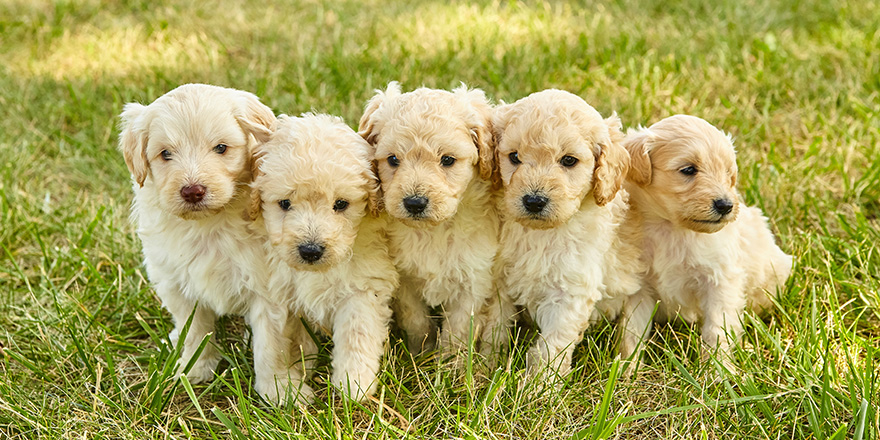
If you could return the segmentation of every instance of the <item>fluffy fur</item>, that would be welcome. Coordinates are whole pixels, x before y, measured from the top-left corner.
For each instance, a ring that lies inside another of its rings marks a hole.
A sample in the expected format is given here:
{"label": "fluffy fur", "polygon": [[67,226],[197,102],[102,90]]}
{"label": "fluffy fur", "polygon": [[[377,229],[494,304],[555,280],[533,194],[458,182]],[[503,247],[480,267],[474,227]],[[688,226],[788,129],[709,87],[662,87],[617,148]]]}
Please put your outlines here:
{"label": "fluffy fur", "polygon": [[[208,85],[190,84],[178,87],[146,106],[134,103],[127,104],[121,116],[122,123],[119,145],[133,179],[134,198],[132,216],[143,244],[144,262],[149,277],[165,308],[171,313],[176,327],[168,337],[176,344],[183,325],[192,313],[192,323],[185,339],[179,365],[182,369],[192,357],[203,339],[213,331],[216,317],[225,314],[246,314],[254,291],[259,289],[262,254],[262,243],[248,231],[246,213],[248,198],[247,186],[251,179],[252,149],[259,138],[265,138],[276,117],[251,93]],[[221,356],[215,347],[209,343],[186,375],[194,383],[210,379]],[[254,339],[256,347],[264,342]]]}
{"label": "fluffy fur", "polygon": [[384,220],[378,217],[377,181],[371,169],[371,147],[338,117],[307,114],[299,118],[280,116],[272,138],[259,149],[253,189],[253,215],[256,227],[266,236],[269,263],[268,296],[262,301],[257,322],[265,325],[253,327],[254,335],[262,334],[272,345],[255,354],[255,364],[271,371],[277,381],[266,393],[277,392],[283,400],[289,392],[299,390],[299,398],[307,399],[312,392],[303,382],[309,366],[297,368],[294,361],[312,359],[317,351],[308,334],[295,328],[301,316],[333,337],[332,383],[349,397],[362,400],[373,392],[391,316],[390,300],[399,282],[397,272],[389,256],[383,229]]}
{"label": "fluffy fur", "polygon": [[638,291],[638,250],[631,241],[638,230],[622,233],[620,226],[628,214],[627,194],[620,190],[629,166],[629,156],[621,145],[623,137],[617,115],[603,120],[598,112],[577,96],[560,90],[545,90],[496,109],[493,124],[496,133],[497,177],[503,185],[503,195],[498,202],[502,217],[502,228],[496,274],[498,297],[487,309],[487,321],[494,324],[485,328],[484,341],[493,341],[494,354],[500,352],[508,338],[506,330],[518,306],[526,310],[540,329],[539,339],[528,353],[527,366],[532,373],[545,368],[565,375],[570,369],[573,351],[592,319],[602,312],[613,318],[617,313],[624,297]]}
{"label": "fluffy fur", "polygon": [[622,357],[631,357],[650,333],[652,314],[659,300],[655,320],[662,321],[678,315],[690,323],[701,322],[705,356],[717,349],[726,365],[730,367],[730,342],[736,342],[742,330],[742,313],[747,304],[759,311],[772,304],[767,294],[774,294],[783,286],[791,271],[792,258],[778,248],[760,209],[743,205],[736,190],[737,170],[734,148],[730,138],[704,120],[692,116],[678,115],[663,120],[646,129],[630,131],[624,143],[633,158],[626,188],[631,192],[633,208],[644,218],[642,258],[647,268],[642,290],[627,300],[622,321],[623,329],[620,349]]}
{"label": "fluffy fur", "polygon": [[[360,123],[360,134],[375,148],[372,157],[380,179],[384,206],[392,220],[388,227],[391,253],[401,276],[401,285],[395,297],[395,305],[398,324],[407,332],[409,349],[417,351],[432,345],[434,327],[426,306],[440,306],[444,314],[440,346],[456,353],[477,331],[472,332],[471,326],[492,289],[491,267],[496,252],[499,223],[494,207],[489,179],[492,168],[491,132],[490,127],[491,108],[483,92],[463,85],[452,92],[423,88],[403,94],[395,81],[369,101]],[[407,209],[407,200],[421,200],[423,211]]]}

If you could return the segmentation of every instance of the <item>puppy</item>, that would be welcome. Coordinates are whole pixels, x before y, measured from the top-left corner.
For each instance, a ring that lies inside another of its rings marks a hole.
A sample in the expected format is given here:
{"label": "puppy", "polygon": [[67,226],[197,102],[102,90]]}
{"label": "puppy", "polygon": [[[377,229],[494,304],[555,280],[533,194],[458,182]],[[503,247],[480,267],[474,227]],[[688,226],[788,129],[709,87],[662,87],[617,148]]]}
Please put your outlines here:
{"label": "puppy", "polygon": [[268,244],[268,295],[261,302],[264,318],[255,321],[265,324],[254,328],[254,334],[262,333],[271,345],[255,356],[255,363],[273,371],[275,377],[291,381],[289,389],[283,389],[284,381],[278,383],[283,396],[299,387],[300,400],[309,399],[311,390],[301,383],[306,374],[290,366],[296,360],[287,356],[292,344],[294,356],[306,359],[317,352],[308,334],[295,328],[301,316],[332,335],[334,346],[332,356],[332,383],[349,397],[361,400],[374,392],[391,316],[390,300],[398,282],[398,275],[389,255],[383,229],[385,221],[378,216],[378,183],[371,169],[371,147],[337,116],[305,114],[301,117],[280,116],[270,140],[259,148],[252,194],[252,215]]}
{"label": "puppy", "polygon": [[650,333],[655,304],[659,301],[654,319],[662,321],[677,315],[690,323],[701,321],[705,356],[717,349],[725,365],[730,368],[730,342],[736,342],[742,330],[742,313],[747,304],[759,311],[772,304],[767,294],[774,294],[783,286],[791,271],[793,258],[778,248],[760,209],[743,205],[736,190],[737,170],[734,148],[730,138],[704,120],[693,116],[677,115],[663,120],[646,129],[630,131],[624,143],[633,160],[626,187],[631,194],[633,207],[643,219],[642,259],[647,267],[642,289],[626,301],[622,322],[623,328],[620,351],[622,357],[631,358]]}
{"label": "puppy", "polygon": [[503,350],[508,338],[506,329],[519,306],[525,309],[539,328],[539,338],[527,355],[527,369],[532,373],[540,372],[565,374],[570,370],[573,351],[591,321],[603,311],[610,319],[615,317],[625,296],[635,293],[639,287],[638,250],[630,234],[623,234],[620,227],[628,213],[627,196],[621,188],[629,166],[629,156],[621,144],[620,120],[616,115],[605,119],[581,98],[562,90],[546,90],[495,109],[493,121],[496,144],[497,178],[502,182],[503,194],[498,201],[502,224],[496,274],[498,298],[487,307],[487,325],[482,340],[494,342],[485,346],[484,353],[493,357]]}
{"label": "puppy", "polygon": [[[143,244],[144,262],[148,276],[165,308],[171,313],[175,326],[168,338],[177,345],[181,329],[192,314],[192,322],[183,344],[179,368],[183,369],[193,356],[203,339],[213,331],[217,315],[246,313],[254,290],[260,288],[253,283],[261,269],[262,243],[249,233],[247,214],[252,151],[258,139],[266,139],[275,120],[273,112],[250,93],[211,85],[189,84],[176,88],[146,106],[135,103],[126,104],[122,114],[119,146],[133,179],[134,198],[132,216]],[[193,384],[210,379],[221,356],[215,347],[209,343],[186,375]],[[255,346],[263,343],[255,339]]]}
{"label": "puppy", "polygon": [[483,92],[463,85],[452,92],[423,88],[403,94],[395,81],[369,101],[359,125],[360,134],[374,147],[372,158],[379,176],[385,209],[392,219],[388,227],[391,254],[401,277],[395,303],[398,324],[406,332],[409,348],[415,352],[431,347],[434,324],[428,314],[427,306],[441,306],[444,316],[439,344],[444,351],[459,353],[479,332],[477,318],[492,289],[492,265],[497,248],[498,218],[494,208],[489,180],[492,168],[491,132],[490,127],[491,108]]}

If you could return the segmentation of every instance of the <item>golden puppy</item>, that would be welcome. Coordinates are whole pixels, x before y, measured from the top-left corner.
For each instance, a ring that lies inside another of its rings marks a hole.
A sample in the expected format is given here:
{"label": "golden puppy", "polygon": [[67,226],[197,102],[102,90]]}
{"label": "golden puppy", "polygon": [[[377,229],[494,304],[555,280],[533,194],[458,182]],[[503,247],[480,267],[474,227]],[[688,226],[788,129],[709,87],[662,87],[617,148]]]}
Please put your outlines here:
{"label": "golden puppy", "polygon": [[[143,244],[144,262],[149,277],[164,306],[172,315],[176,327],[169,336],[176,345],[181,328],[192,313],[192,323],[186,336],[179,365],[182,369],[194,354],[203,339],[212,332],[218,315],[247,313],[252,292],[259,289],[253,282],[263,259],[262,243],[254,238],[247,228],[248,185],[251,179],[251,151],[258,139],[267,137],[275,120],[273,112],[250,93],[209,85],[189,84],[178,87],[146,106],[134,103],[127,104],[123,110],[119,147],[133,178],[134,198],[132,216]],[[215,347],[209,343],[186,375],[194,383],[210,379],[220,357]]]}
{"label": "golden puppy", "polygon": [[392,81],[385,91],[379,91],[368,103],[360,124],[360,133],[374,148],[373,159],[379,175],[385,208],[392,218],[388,228],[391,252],[401,276],[401,285],[394,299],[398,324],[407,332],[409,348],[416,351],[431,345],[433,326],[426,305],[442,307],[444,316],[440,346],[456,352],[478,333],[470,327],[491,292],[492,282],[491,269],[497,246],[498,219],[492,202],[489,180],[492,160],[490,123],[491,109],[483,92],[463,85],[452,92],[422,88],[402,94],[398,84]]}
{"label": "golden puppy", "polygon": [[371,169],[371,147],[337,116],[305,114],[301,117],[280,116],[271,139],[260,147],[257,158],[257,176],[253,184],[253,217],[269,244],[269,265],[268,294],[260,304],[262,319],[252,319],[265,325],[253,328],[255,336],[262,333],[272,345],[260,352],[255,351],[255,364],[273,372],[282,398],[298,388],[302,399],[308,399],[311,390],[301,383],[306,375],[292,367],[289,352],[293,343],[294,358],[306,358],[318,352],[306,332],[294,328],[302,316],[333,336],[333,384],[351,398],[362,400],[373,392],[391,316],[390,300],[398,282],[398,274],[390,258],[383,229],[384,221],[378,217],[378,183]]}
{"label": "golden puppy", "polygon": [[678,315],[691,324],[702,320],[702,339],[705,347],[704,356],[717,348],[726,366],[731,367],[729,340],[735,342],[742,330],[741,317],[747,303],[759,310],[772,304],[766,293],[774,294],[783,286],[791,271],[792,258],[778,248],[760,209],[743,205],[736,190],[737,170],[734,148],[730,138],[704,120],[693,116],[677,115],[665,119],[648,128],[629,132],[624,145],[633,157],[626,187],[631,194],[633,207],[643,219],[642,258],[648,268],[641,291],[627,300],[622,319],[623,330],[620,348],[622,357],[631,357],[650,333],[652,313],[658,300],[659,304],[655,319],[662,321]]}
{"label": "golden puppy", "polygon": [[498,300],[487,306],[487,325],[483,337],[484,342],[493,341],[482,351],[489,355],[497,355],[507,342],[507,328],[515,312],[514,306],[524,307],[540,329],[539,339],[528,353],[527,366],[532,374],[543,368],[563,375],[570,370],[573,351],[596,312],[603,312],[613,318],[621,306],[622,298],[638,291],[638,249],[619,231],[628,211],[626,191],[620,191],[628,169],[629,156],[620,143],[623,138],[617,116],[603,119],[599,113],[579,97],[561,90],[546,90],[495,109],[493,124],[496,136],[497,175],[503,185],[503,195],[499,201],[502,225],[496,273]]}

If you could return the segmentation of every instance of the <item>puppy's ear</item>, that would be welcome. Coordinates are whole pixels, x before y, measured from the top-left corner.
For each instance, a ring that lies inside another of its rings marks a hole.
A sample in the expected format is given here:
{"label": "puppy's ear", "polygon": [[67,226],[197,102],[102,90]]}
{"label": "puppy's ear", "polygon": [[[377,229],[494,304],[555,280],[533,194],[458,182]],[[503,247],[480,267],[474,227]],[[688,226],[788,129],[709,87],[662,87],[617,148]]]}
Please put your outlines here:
{"label": "puppy's ear", "polygon": [[470,89],[462,82],[459,87],[452,90],[455,96],[472,110],[466,117],[466,122],[473,142],[478,151],[478,166],[480,177],[488,181],[493,181],[492,177],[496,167],[492,126],[492,108],[484,92],[480,89]]}
{"label": "puppy's ear", "polygon": [[258,150],[254,155],[251,162],[252,163],[252,167],[251,171],[253,178],[251,182],[250,202],[248,206],[248,218],[253,221],[261,217],[262,211],[262,204],[261,193],[256,184],[257,177],[262,175],[261,167],[265,153],[264,151]]}
{"label": "puppy's ear", "polygon": [[374,217],[378,217],[383,209],[382,192],[380,183],[378,179],[378,171],[376,161],[370,159],[371,169],[367,174],[368,184],[368,193],[367,208],[370,215]]}
{"label": "puppy's ear", "polygon": [[652,165],[650,155],[651,133],[645,128],[638,130],[630,130],[623,142],[623,146],[629,152],[631,164],[627,178],[640,186],[645,186],[651,183],[652,179]]}
{"label": "puppy's ear", "polygon": [[630,164],[629,154],[621,144],[624,137],[621,131],[621,121],[615,114],[605,120],[609,135],[609,143],[600,146],[596,159],[594,174],[593,192],[597,205],[602,206],[610,202],[621,188],[629,170]]}
{"label": "puppy's ear", "polygon": [[272,133],[276,119],[272,109],[261,103],[258,97],[248,92],[239,91],[240,95],[239,108],[236,114],[236,118],[244,131],[254,136],[260,142],[266,142],[270,137]]}
{"label": "puppy's ear", "polygon": [[362,136],[370,145],[375,145],[378,139],[378,135],[384,124],[384,120],[378,111],[386,101],[401,94],[401,89],[398,82],[392,80],[388,85],[385,91],[377,89],[374,96],[367,102],[364,113],[359,122],[358,134]]}
{"label": "puppy's ear", "polygon": [[492,132],[492,141],[495,159],[491,180],[493,189],[500,189],[503,185],[500,172],[500,166],[502,158],[498,157],[498,147],[502,139],[503,134],[511,119],[515,112],[512,104],[503,104],[494,108],[491,122]]}
{"label": "puppy's ear", "polygon": [[131,174],[142,188],[149,171],[149,162],[146,154],[148,121],[146,119],[146,106],[135,103],[130,103],[125,105],[120,117],[120,137],[118,147],[122,153],[126,164]]}

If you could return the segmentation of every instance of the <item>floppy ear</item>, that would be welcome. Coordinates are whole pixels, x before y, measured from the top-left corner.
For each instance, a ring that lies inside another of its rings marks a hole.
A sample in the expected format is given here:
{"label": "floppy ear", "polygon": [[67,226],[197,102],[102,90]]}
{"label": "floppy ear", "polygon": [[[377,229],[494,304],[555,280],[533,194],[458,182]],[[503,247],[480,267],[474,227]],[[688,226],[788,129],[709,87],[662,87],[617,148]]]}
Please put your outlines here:
{"label": "floppy ear", "polygon": [[639,130],[630,130],[623,142],[623,146],[629,152],[631,165],[627,178],[640,186],[647,186],[652,180],[652,166],[649,153],[650,149],[651,135],[648,129],[643,128]]}
{"label": "floppy ear", "polygon": [[466,123],[473,142],[478,151],[478,168],[480,177],[485,180],[492,181],[492,175],[495,169],[494,150],[494,145],[492,133],[492,109],[484,92],[480,88],[470,89],[462,82],[459,87],[453,89],[452,93],[472,110],[466,117]]}
{"label": "floppy ear", "polygon": [[254,136],[260,142],[265,142],[270,138],[276,119],[275,115],[270,108],[260,102],[258,97],[249,92],[239,91],[240,95],[239,109],[236,113],[236,118],[244,131]]}
{"label": "floppy ear", "polygon": [[610,202],[621,188],[629,170],[630,164],[629,154],[621,144],[623,137],[620,120],[615,113],[604,121],[608,129],[610,139],[606,145],[600,145],[596,160],[593,181],[593,194],[598,206],[602,206]]}
{"label": "floppy ear", "polygon": [[377,113],[386,99],[395,97],[401,94],[401,89],[398,81],[391,81],[388,85],[385,91],[377,89],[374,96],[367,102],[364,113],[359,122],[358,134],[362,136],[370,145],[375,145],[377,141],[378,135],[381,130],[384,121]]}
{"label": "floppy ear", "polygon": [[504,104],[494,108],[491,122],[492,136],[492,140],[494,159],[491,180],[493,189],[500,189],[503,185],[500,172],[500,165],[502,158],[498,157],[498,149],[504,132],[514,113],[513,104]]}
{"label": "floppy ear", "polygon": [[136,103],[130,103],[125,105],[121,115],[119,148],[123,155],[126,164],[130,172],[140,187],[142,187],[149,172],[149,162],[146,155],[146,150],[148,139],[147,133],[146,106]]}
{"label": "floppy ear", "polygon": [[264,151],[258,150],[254,155],[251,162],[252,166],[251,171],[253,178],[250,185],[251,189],[250,194],[250,202],[248,206],[248,215],[250,220],[255,220],[261,217],[262,211],[262,204],[261,193],[256,184],[257,177],[262,175],[261,167],[265,153]]}
{"label": "floppy ear", "polygon": [[378,217],[383,209],[381,185],[378,179],[378,173],[376,161],[370,159],[371,169],[367,174],[368,182],[368,194],[367,207],[369,214],[374,217]]}

